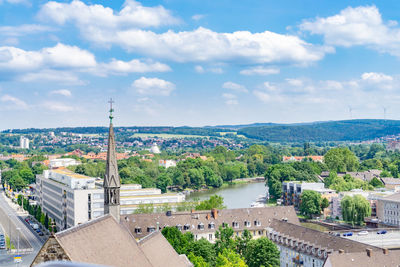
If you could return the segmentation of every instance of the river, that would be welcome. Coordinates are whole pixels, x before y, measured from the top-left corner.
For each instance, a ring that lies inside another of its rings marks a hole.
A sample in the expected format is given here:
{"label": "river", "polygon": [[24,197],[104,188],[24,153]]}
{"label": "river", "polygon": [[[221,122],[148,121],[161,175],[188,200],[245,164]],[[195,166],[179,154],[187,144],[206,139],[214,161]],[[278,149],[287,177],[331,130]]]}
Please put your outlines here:
{"label": "river", "polygon": [[241,184],[233,185],[219,189],[210,189],[210,190],[191,193],[191,194],[185,199],[189,201],[198,198],[201,200],[207,199],[211,196],[216,194],[224,198],[224,203],[227,208],[249,208],[252,202],[253,202],[261,195],[265,196],[266,192],[265,182],[255,182],[253,183]]}

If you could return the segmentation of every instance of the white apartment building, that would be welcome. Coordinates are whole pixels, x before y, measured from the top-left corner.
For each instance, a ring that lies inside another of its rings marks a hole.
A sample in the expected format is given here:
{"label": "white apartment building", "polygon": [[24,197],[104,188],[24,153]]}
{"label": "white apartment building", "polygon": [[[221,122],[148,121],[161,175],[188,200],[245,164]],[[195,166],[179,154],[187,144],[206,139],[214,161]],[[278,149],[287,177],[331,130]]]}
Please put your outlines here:
{"label": "white apartment building", "polygon": [[56,224],[57,228],[60,230],[72,227],[103,215],[104,213],[103,207],[104,203],[103,194],[103,189],[95,184],[95,178],[90,177],[74,173],[66,169],[56,169],[52,170],[45,170],[42,175],[37,175],[36,180],[36,187],[35,194],[38,204],[42,207],[42,211],[48,214]]}
{"label": "white apartment building", "polygon": [[54,168],[65,167],[79,165],[80,163],[81,162],[72,158],[60,158],[58,159],[51,159],[49,165],[49,166],[52,170]]}
{"label": "white apartment building", "polygon": [[397,193],[392,195],[378,199],[378,217],[381,223],[389,225],[394,226],[400,227],[400,193]]}
{"label": "white apartment building", "polygon": [[161,166],[167,168],[171,167],[175,167],[177,163],[175,160],[159,160],[159,166]]}
{"label": "white apartment building", "polygon": [[[48,214],[55,222],[58,229],[66,229],[103,215],[104,213],[104,190],[102,186],[102,181],[95,178],[74,173],[66,169],[54,169],[52,170],[45,170],[43,174],[36,177],[36,186],[35,195],[38,203],[42,208],[43,212]],[[163,204],[168,204],[173,207],[176,203],[185,201],[185,195],[180,193],[174,193],[162,194],[160,189],[152,188],[148,188],[142,189],[141,185],[135,184],[127,184],[121,186],[120,193],[120,207],[121,214],[131,214],[142,204],[152,204],[156,207]]]}
{"label": "white apartment building", "polygon": [[29,149],[29,141],[30,143],[29,139],[23,136],[21,136],[20,139],[20,148],[25,149]]}

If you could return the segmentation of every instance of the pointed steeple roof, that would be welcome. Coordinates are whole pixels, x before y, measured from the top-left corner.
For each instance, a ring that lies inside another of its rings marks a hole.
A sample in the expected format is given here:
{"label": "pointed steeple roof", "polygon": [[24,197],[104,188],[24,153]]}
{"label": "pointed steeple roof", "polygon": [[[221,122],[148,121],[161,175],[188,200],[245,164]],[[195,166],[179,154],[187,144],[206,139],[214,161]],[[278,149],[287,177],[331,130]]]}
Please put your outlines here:
{"label": "pointed steeple roof", "polygon": [[118,172],[118,168],[116,154],[116,149],[114,131],[112,122],[110,122],[109,132],[108,143],[107,158],[106,165],[106,169],[104,183],[104,187],[120,187],[120,180]]}

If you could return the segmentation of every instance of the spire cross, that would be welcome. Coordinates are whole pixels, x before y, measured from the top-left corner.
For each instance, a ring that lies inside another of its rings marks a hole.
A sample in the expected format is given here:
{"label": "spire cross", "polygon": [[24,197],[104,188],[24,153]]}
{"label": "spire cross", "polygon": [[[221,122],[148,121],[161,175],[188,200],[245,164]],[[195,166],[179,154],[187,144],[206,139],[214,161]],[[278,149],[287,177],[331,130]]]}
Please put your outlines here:
{"label": "spire cross", "polygon": [[110,114],[109,119],[110,117],[110,123],[112,123],[113,116],[112,113],[114,111],[112,106],[113,104],[114,103],[115,103],[111,97],[110,100],[107,102],[110,103]]}

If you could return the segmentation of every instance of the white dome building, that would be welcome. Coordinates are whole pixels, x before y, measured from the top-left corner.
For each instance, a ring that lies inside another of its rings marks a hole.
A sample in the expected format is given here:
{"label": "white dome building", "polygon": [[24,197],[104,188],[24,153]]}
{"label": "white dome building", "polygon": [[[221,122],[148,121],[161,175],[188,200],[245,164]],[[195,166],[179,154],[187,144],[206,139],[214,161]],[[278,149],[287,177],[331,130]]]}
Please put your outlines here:
{"label": "white dome building", "polygon": [[159,154],[161,153],[159,148],[156,143],[153,143],[152,147],[150,148],[150,152],[154,154]]}

